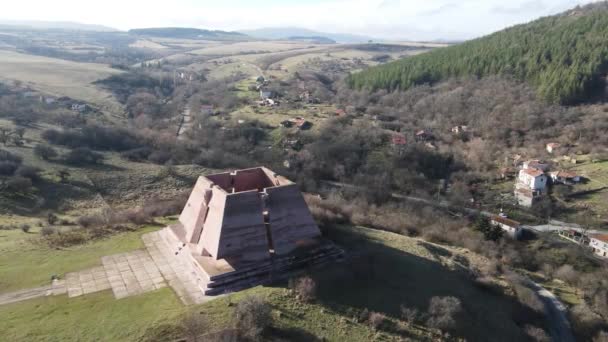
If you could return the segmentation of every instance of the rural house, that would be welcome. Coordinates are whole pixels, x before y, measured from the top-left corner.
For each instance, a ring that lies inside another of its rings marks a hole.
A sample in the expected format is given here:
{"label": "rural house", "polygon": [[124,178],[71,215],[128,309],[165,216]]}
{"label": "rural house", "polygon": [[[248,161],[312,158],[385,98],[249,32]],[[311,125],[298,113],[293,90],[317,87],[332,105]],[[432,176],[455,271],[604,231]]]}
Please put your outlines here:
{"label": "rural house", "polygon": [[468,130],[468,126],[460,125],[456,126],[455,126],[451,129],[452,133],[458,134],[462,133],[466,133]]}
{"label": "rural house", "polygon": [[517,239],[521,238],[522,234],[523,234],[523,230],[520,223],[516,221],[512,220],[508,218],[503,214],[499,214],[501,215],[496,215],[491,218],[491,223],[496,226],[500,227],[502,229],[512,238]]}
{"label": "rural house", "polygon": [[541,191],[545,190],[547,183],[547,177],[543,171],[536,169],[522,169],[519,173],[518,179],[518,183],[525,186],[531,190],[537,190]]}
{"label": "rural house", "polygon": [[260,90],[260,96],[261,100],[265,100],[270,99],[273,95],[274,94],[270,91],[268,91]]}
{"label": "rural house", "polygon": [[544,172],[548,170],[549,169],[549,165],[546,161],[538,160],[528,160],[530,161],[525,161],[523,164],[523,169],[533,169],[540,170]]}
{"label": "rural house", "polygon": [[312,127],[312,123],[308,121],[301,117],[297,117],[295,118],[290,120],[298,129],[303,130],[307,130],[311,128]]}
{"label": "rural house", "polygon": [[417,141],[426,141],[432,138],[432,137],[431,133],[425,130],[419,130],[415,135],[416,142]]}
{"label": "rural house", "polygon": [[557,149],[561,147],[562,146],[558,143],[549,143],[546,145],[546,149],[548,153],[552,154]]}
{"label": "rural house", "polygon": [[592,249],[595,254],[601,257],[608,257],[608,234],[593,234],[595,235],[590,235],[590,240],[589,245]]}
{"label": "rural house", "polygon": [[401,134],[393,134],[391,140],[392,145],[397,146],[402,146],[407,144],[407,140],[405,136]]}
{"label": "rural house", "polygon": [[550,176],[554,184],[561,184],[570,185],[578,183],[581,181],[581,177],[574,172],[572,171],[556,171],[550,173]]}
{"label": "rural house", "polygon": [[543,171],[536,169],[522,169],[519,173],[515,188],[514,194],[519,205],[527,207],[532,207],[536,201],[542,197],[545,193],[548,179]]}
{"label": "rural house", "polygon": [[573,242],[579,244],[585,245],[589,245],[590,241],[589,242],[589,237],[580,232],[577,231],[572,229],[563,229],[558,232],[559,236],[565,239]]}

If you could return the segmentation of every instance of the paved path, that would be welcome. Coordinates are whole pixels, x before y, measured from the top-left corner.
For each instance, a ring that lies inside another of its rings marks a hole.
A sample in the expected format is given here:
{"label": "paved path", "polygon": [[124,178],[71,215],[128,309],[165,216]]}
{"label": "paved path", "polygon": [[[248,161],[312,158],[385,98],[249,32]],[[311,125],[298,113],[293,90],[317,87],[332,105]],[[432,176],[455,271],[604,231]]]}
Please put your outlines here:
{"label": "paved path", "polygon": [[550,332],[553,342],[574,342],[575,340],[571,330],[571,327],[567,317],[567,308],[554,294],[536,283],[530,281],[531,286],[543,302],[545,306],[545,313],[548,315],[546,320],[549,325]]}
{"label": "paved path", "polygon": [[211,299],[212,297],[205,296],[203,292],[206,287],[207,281],[195,273],[194,267],[188,256],[180,254],[179,246],[177,242],[171,247],[167,240],[171,241],[170,237],[166,237],[167,232],[167,228],[162,230],[144,235],[142,238],[147,249],[163,276],[169,283],[183,303],[187,305],[192,304],[199,304]]}
{"label": "paved path", "polygon": [[193,124],[192,118],[191,111],[189,106],[186,106],[181,114],[180,122],[178,127],[177,136],[178,139],[184,139],[183,134],[191,128]]}
{"label": "paved path", "polygon": [[0,305],[41,297],[53,295],[67,294],[69,298],[77,297],[100,291],[111,289],[115,298],[119,299],[152,291],[168,286],[172,288],[183,303],[187,305],[203,303],[215,297],[204,296],[207,281],[201,274],[197,273],[189,256],[180,253],[180,247],[178,243],[171,245],[166,240],[171,241],[166,228],[159,231],[145,234],[141,237],[147,248],[124,253],[101,257],[102,266],[95,267],[75,272],[66,273],[65,280],[56,280],[50,285],[8,293],[0,294]]}

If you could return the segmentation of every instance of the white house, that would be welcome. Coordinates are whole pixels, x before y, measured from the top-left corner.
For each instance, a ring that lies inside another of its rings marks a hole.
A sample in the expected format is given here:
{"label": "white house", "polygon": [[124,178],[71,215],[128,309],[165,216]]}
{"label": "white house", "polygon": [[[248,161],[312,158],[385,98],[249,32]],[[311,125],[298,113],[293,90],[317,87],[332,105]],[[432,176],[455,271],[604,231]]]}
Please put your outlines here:
{"label": "white house", "polygon": [[468,126],[462,125],[457,125],[459,126],[455,126],[451,129],[452,133],[458,134],[460,133],[464,133],[468,131]]}
{"label": "white house", "polygon": [[590,246],[595,254],[599,256],[608,258],[608,234],[594,234],[596,235],[591,235],[589,236],[590,240],[589,246]]}
{"label": "white house", "polygon": [[561,147],[562,146],[558,143],[556,143],[552,142],[554,143],[549,143],[546,145],[546,149],[548,153],[552,154],[555,150]]}
{"label": "white house", "polygon": [[556,171],[550,173],[550,176],[554,184],[559,184],[557,183],[566,184],[573,184],[578,183],[581,181],[581,177],[574,172],[570,171]]}
{"label": "white house", "polygon": [[532,207],[536,201],[540,199],[546,191],[547,187],[548,178],[543,171],[533,168],[525,168],[520,170],[516,184],[514,194],[519,205],[527,207]]}
{"label": "white house", "polygon": [[529,189],[534,191],[538,190],[542,191],[546,188],[548,179],[544,172],[540,170],[531,168],[526,168],[521,170],[520,170],[519,174],[518,181],[521,185],[525,185]]}
{"label": "white house", "polygon": [[501,228],[511,237],[517,239],[521,238],[522,234],[523,234],[523,230],[520,223],[516,221],[512,220],[501,214],[502,215],[496,215],[491,218],[491,222],[492,224]]}
{"label": "white house", "polygon": [[260,90],[260,97],[263,101],[264,100],[271,98],[273,94],[271,91],[268,91]]}

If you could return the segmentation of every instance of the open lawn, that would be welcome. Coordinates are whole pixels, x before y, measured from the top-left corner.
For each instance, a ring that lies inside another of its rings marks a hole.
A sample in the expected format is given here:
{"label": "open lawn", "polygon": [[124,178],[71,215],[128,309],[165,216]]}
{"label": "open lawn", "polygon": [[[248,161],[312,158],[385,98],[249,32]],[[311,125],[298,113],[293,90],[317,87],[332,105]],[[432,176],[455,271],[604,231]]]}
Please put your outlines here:
{"label": "open lawn", "polygon": [[4,341],[107,341],[112,342],[125,341],[141,341],[151,330],[156,329],[164,323],[173,322],[184,310],[175,294],[168,287],[153,292],[119,300],[115,300],[111,291],[104,291],[77,298],[68,299],[67,295],[39,298],[20,303],[3,306],[0,311],[0,330]]}
{"label": "open lawn", "polygon": [[[515,341],[523,339],[519,328],[514,324],[511,316],[514,303],[509,298],[475,286],[468,274],[468,268],[480,265],[485,260],[465,250],[448,248],[391,233],[364,228],[344,226],[332,229],[330,235],[356,257],[350,262],[333,265],[312,275],[318,285],[317,300],[309,304],[301,303],[281,284],[269,287],[257,287],[214,300],[191,309],[204,315],[210,322],[213,330],[219,330],[230,326],[233,304],[250,295],[262,296],[272,305],[275,322],[269,334],[290,341],[313,341],[322,337],[329,341],[355,341],[390,340],[406,337],[416,340],[439,340],[438,332],[419,325],[408,326],[398,321],[400,305],[425,311],[432,296],[455,296],[461,299],[466,314],[458,319],[461,334],[469,340]],[[48,340],[67,341],[90,339],[105,341],[158,341],[176,339],[176,318],[186,310],[169,288],[159,291],[116,301],[108,291],[72,299],[65,296],[42,298],[4,306],[0,312],[0,331],[12,341]],[[133,242],[145,229],[132,234],[114,237],[81,248],[52,252],[40,252],[23,250],[8,257],[16,266],[37,261],[26,259],[31,252],[39,258],[46,253],[66,253],[61,257],[46,257],[51,260],[46,265],[23,271],[29,273],[48,273],[49,265],[56,263],[67,268],[88,267],[87,262],[91,257],[139,247],[139,242]],[[376,331],[363,319],[358,319],[364,308],[386,314],[388,320]],[[4,280],[8,271],[0,268],[0,274]]]}
{"label": "open lawn", "polygon": [[145,233],[153,231],[160,228],[154,226],[144,227],[132,232],[118,234],[109,238],[98,240],[82,245],[59,249],[51,248],[39,239],[39,228],[34,226],[29,233],[25,233],[18,229],[6,230],[0,230],[0,292],[7,292],[50,284],[52,274],[62,276],[68,272],[76,271],[100,265],[102,256],[134,250],[145,247],[140,237]]}
{"label": "open lawn", "polygon": [[109,91],[106,91],[91,83],[121,72],[104,64],[82,63],[58,59],[0,50],[0,80],[18,80],[39,91],[57,96],[68,96],[75,99],[92,103],[98,105],[105,111],[113,113],[122,113],[122,107]]}
{"label": "open lawn", "polygon": [[572,187],[573,195],[568,203],[568,208],[574,209],[567,212],[562,220],[574,222],[580,219],[580,213],[589,210],[594,214],[593,220],[598,224],[608,222],[608,206],[605,204],[608,203],[608,160],[601,162],[586,162],[582,164],[570,167],[573,171],[585,178],[584,184],[579,184]]}

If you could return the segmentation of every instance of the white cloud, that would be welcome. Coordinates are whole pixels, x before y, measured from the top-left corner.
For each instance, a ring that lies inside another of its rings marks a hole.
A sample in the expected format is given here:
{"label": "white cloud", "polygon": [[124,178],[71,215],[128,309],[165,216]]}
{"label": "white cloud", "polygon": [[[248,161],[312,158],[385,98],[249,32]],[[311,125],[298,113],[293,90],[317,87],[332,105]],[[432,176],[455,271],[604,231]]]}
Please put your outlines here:
{"label": "white cloud", "polygon": [[111,26],[122,29],[157,26],[192,26],[204,28],[233,30],[265,27],[298,26],[319,30],[363,34],[392,39],[458,39],[479,36],[518,23],[528,21],[537,17],[556,13],[577,5],[592,2],[591,0],[512,0],[507,3],[502,0],[331,0],[324,1],[296,0],[271,1],[225,0],[220,2],[213,0],[175,0],[171,1],[143,0],[103,0],[94,1],[72,0],[17,0],[4,5],[0,18],[16,20],[36,20],[73,21]]}

